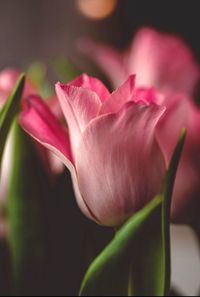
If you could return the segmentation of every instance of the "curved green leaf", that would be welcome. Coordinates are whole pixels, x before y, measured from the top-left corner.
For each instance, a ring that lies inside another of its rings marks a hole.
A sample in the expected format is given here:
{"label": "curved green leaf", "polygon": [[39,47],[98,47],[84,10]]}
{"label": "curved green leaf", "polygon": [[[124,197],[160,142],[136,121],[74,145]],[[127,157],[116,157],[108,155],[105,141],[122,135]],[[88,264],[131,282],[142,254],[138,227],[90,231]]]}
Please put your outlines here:
{"label": "curved green leaf", "polygon": [[14,90],[6,102],[3,108],[0,113],[0,164],[2,163],[1,162],[5,145],[8,134],[14,119],[17,114],[19,110],[19,106],[21,98],[23,93],[25,82],[25,76],[26,75],[22,74],[19,79]]}
{"label": "curved green leaf", "polygon": [[185,138],[185,132],[183,132],[175,151],[167,173],[165,187],[163,193],[154,200],[142,210],[133,216],[128,223],[124,225],[110,244],[99,256],[92,264],[87,272],[81,287],[80,296],[106,296],[110,295],[115,296],[164,296],[169,292],[170,286],[170,232],[169,234],[171,200],[177,169],[180,160]]}
{"label": "curved green leaf", "polygon": [[12,171],[9,180],[8,204],[9,238],[9,245],[11,257],[11,266],[13,279],[12,290],[14,295],[21,296],[37,295],[39,291],[43,295],[47,295],[47,277],[49,269],[48,264],[48,255],[49,245],[47,236],[49,223],[48,206],[51,199],[51,191],[45,171],[40,161],[38,154],[32,141],[26,133],[21,129],[17,123],[14,123],[12,132],[13,140],[13,153],[11,157]]}
{"label": "curved green leaf", "polygon": [[178,143],[176,147],[171,161],[169,167],[166,178],[165,185],[164,194],[163,192],[164,201],[162,209],[162,235],[164,244],[163,246],[164,260],[165,262],[164,267],[164,271],[163,273],[165,274],[164,281],[164,295],[168,294],[170,290],[171,274],[171,254],[170,249],[171,251],[170,232],[170,221],[171,207],[172,197],[176,175],[180,160],[185,142],[186,136],[186,131],[187,130],[183,129]]}
{"label": "curved green leaf", "polygon": [[138,250],[138,243],[140,242],[141,230],[145,230],[148,226],[151,230],[151,226],[154,226],[155,220],[161,211],[162,200],[161,197],[157,197],[147,206],[143,210],[139,212],[117,233],[115,238],[93,263],[87,273],[83,282],[80,293],[81,296],[111,296],[109,295],[118,296],[126,296],[128,292],[135,290],[134,283],[132,288],[130,290],[129,276],[130,278],[130,258],[134,266],[139,264],[134,263],[132,255]]}

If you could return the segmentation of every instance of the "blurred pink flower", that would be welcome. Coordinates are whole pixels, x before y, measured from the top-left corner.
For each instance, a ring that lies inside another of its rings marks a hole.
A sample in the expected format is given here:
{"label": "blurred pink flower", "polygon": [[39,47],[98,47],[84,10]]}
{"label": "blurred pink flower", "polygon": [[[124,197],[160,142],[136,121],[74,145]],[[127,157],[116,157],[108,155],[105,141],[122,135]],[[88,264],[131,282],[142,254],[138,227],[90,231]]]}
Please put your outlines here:
{"label": "blurred pink flower", "polygon": [[[14,69],[8,68],[1,72],[0,73],[0,109],[2,108],[4,104],[8,97],[11,93],[20,75],[20,72]],[[35,93],[33,86],[31,86],[30,82],[26,82],[24,93],[24,96],[27,96],[28,94]]]}
{"label": "blurred pink flower", "polygon": [[[1,170],[0,175],[0,213],[2,207],[3,209],[6,198],[6,196],[8,189],[8,177],[10,176],[11,168],[11,163],[10,159],[12,154],[12,139],[11,135],[9,135],[5,149],[4,155],[3,157]],[[20,75],[18,71],[11,69],[6,69],[0,73],[0,112],[12,90]],[[0,215],[0,240],[6,237],[7,233],[7,226],[6,219],[1,217],[1,213]]]}
{"label": "blurred pink flower", "polygon": [[180,94],[179,95],[167,96],[164,99],[162,104],[167,107],[165,114],[162,118],[157,127],[157,137],[165,157],[167,164],[169,164],[175,146],[179,138],[181,129],[185,128],[187,131],[187,136],[183,154],[177,174],[172,206],[172,220],[174,223],[193,224],[195,220],[199,220],[200,198],[200,111],[191,98],[188,95]]}
{"label": "blurred pink flower", "polygon": [[[1,202],[6,199],[6,195],[8,190],[8,178],[10,174],[11,168],[11,158],[13,150],[12,135],[10,134],[8,138],[2,162],[2,166],[0,182],[0,200]],[[20,75],[20,72],[14,69],[6,69],[0,73],[0,111],[3,106],[11,93]],[[52,173],[55,174],[59,173],[63,170],[63,166],[59,160],[53,155],[49,151],[45,150],[42,146],[39,147],[37,143],[37,150],[41,158],[48,173],[48,175],[50,171],[51,173],[50,179],[52,177]],[[32,94],[38,93],[34,87],[28,79],[26,82],[23,96],[24,98]],[[53,107],[52,105],[52,110],[54,110],[55,103]],[[52,99],[50,102],[54,101]]]}
{"label": "blurred pink flower", "polygon": [[167,109],[158,126],[158,138],[168,164],[172,154],[173,150],[178,140],[182,128],[187,128],[187,139],[181,163],[178,171],[174,193],[172,208],[172,221],[178,223],[193,223],[193,220],[197,218],[200,205],[200,138],[199,134],[200,124],[200,112],[191,96],[194,92],[200,78],[200,70],[191,52],[181,39],[165,34],[161,34],[149,28],[144,28],[139,31],[133,41],[128,52],[120,53],[104,45],[98,44],[90,40],[84,39],[78,43],[81,51],[93,59],[97,64],[107,75],[115,87],[119,85],[131,73],[137,73],[137,82],[138,92],[142,95],[143,90],[147,94],[146,88],[151,87],[148,94],[156,92],[151,88],[154,87],[165,95],[155,94],[151,97],[156,98],[156,103],[167,107]]}
{"label": "blurred pink flower", "polygon": [[160,91],[165,92],[181,91],[187,93],[192,94],[200,78],[200,70],[191,52],[182,40],[173,36],[165,34],[161,34],[150,28],[144,28],[137,33],[128,51],[121,53],[105,45],[100,44],[84,38],[79,41],[78,44],[79,49],[96,63],[101,68],[111,81],[114,87],[115,88],[122,84],[130,74],[137,74],[137,87],[152,87],[156,88]]}
{"label": "blurred pink flower", "polygon": [[131,215],[140,209],[160,192],[162,187],[166,169],[164,158],[155,137],[156,127],[165,109],[155,104],[152,92],[144,90],[140,92],[135,90],[135,77],[131,76],[121,87],[111,94],[99,80],[84,75],[67,85],[57,84],[56,89],[59,100],[68,125],[68,131],[62,126],[47,106],[39,97],[33,96],[27,98],[24,110],[20,116],[20,122],[22,126],[30,135],[59,156],[71,172],[78,204],[85,215],[100,224],[108,226],[118,226],[128,219]]}
{"label": "blurred pink flower", "polygon": [[[7,99],[11,93],[21,73],[14,69],[8,69],[10,68],[6,69],[0,73],[0,111]],[[1,202],[6,199],[6,194],[8,190],[8,178],[10,174],[11,167],[11,163],[10,158],[12,154],[12,139],[11,135],[9,135],[5,149],[4,157],[3,158],[2,163],[2,167],[0,179],[0,202]],[[34,92],[32,87],[31,86],[28,81],[25,87],[24,96],[26,96],[32,92]]]}
{"label": "blurred pink flower", "polygon": [[136,89],[137,98],[141,98],[148,101],[162,106],[166,108],[166,110],[159,122],[156,128],[156,138],[165,157],[166,164],[169,165],[171,159],[176,145],[179,139],[181,130],[185,128],[187,132],[187,137],[177,174],[172,203],[172,209],[171,218],[173,223],[180,224],[194,224],[199,217],[200,201],[200,120],[200,109],[195,104],[190,96],[181,93],[177,94],[163,95],[152,89]]}

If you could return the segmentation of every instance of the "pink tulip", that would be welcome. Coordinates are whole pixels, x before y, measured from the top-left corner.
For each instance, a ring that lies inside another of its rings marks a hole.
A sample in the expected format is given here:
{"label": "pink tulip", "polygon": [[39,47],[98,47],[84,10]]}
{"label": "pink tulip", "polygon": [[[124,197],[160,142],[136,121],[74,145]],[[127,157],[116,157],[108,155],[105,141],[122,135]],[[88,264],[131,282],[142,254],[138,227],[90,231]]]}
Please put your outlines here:
{"label": "pink tulip", "polygon": [[111,94],[99,80],[84,75],[67,85],[57,84],[56,89],[59,100],[68,125],[68,131],[63,127],[42,100],[35,96],[27,98],[24,110],[20,116],[20,122],[22,126],[30,135],[59,156],[71,172],[78,204],[85,215],[99,224],[107,226],[118,226],[122,224],[134,213],[140,209],[160,192],[163,184],[166,168],[163,156],[155,136],[156,127],[165,109],[155,104],[151,92],[138,92],[135,88],[135,77],[131,76],[121,87]]}
{"label": "pink tulip", "polygon": [[166,160],[166,164],[169,165],[171,159],[176,145],[180,136],[180,132],[184,127],[187,131],[187,136],[181,161],[178,169],[173,196],[171,218],[172,222],[178,224],[193,224],[199,219],[200,199],[200,133],[199,135],[200,127],[200,110],[189,96],[184,94],[170,95],[163,95],[158,93],[153,89],[136,89],[137,97],[143,96],[144,99],[165,107],[166,110],[159,122],[156,129],[156,136]]}
{"label": "pink tulip", "polygon": [[[2,163],[2,167],[0,181],[0,204],[6,199],[8,188],[8,179],[10,174],[11,168],[10,156],[12,155],[13,151],[12,138],[12,134],[8,138]],[[20,75],[20,72],[14,69],[6,69],[0,73],[0,111],[8,97],[11,93]],[[61,173],[63,170],[63,166],[59,160],[53,155],[37,143],[37,151],[43,163],[45,168],[47,169],[48,173],[51,172],[50,178],[52,178],[52,173],[55,174]],[[24,98],[32,94],[37,93],[37,90],[32,86],[31,82],[27,80],[23,96]],[[51,103],[55,100],[50,100],[50,105],[54,113],[55,108],[55,104]],[[56,108],[55,114],[57,114],[57,106]]]}
{"label": "pink tulip", "polygon": [[[12,137],[10,136],[9,135],[5,149],[5,151],[2,162],[2,166],[0,174],[0,208],[2,207],[5,202],[6,197],[8,190],[8,177],[10,176],[11,170],[11,166],[10,158],[12,154]],[[6,100],[10,94],[16,82],[19,77],[19,72],[11,69],[6,69],[0,73],[0,112]],[[6,237],[7,233],[7,225],[5,221],[5,219],[0,217],[0,240]]]}
{"label": "pink tulip", "polygon": [[173,223],[180,224],[193,224],[199,219],[200,199],[200,133],[199,135],[200,127],[200,110],[189,96],[184,94],[170,95],[164,95],[157,93],[154,89],[136,89],[137,99],[141,96],[146,100],[162,106],[166,108],[166,110],[159,122],[156,129],[156,136],[165,157],[166,164],[169,165],[171,159],[176,145],[180,136],[180,132],[184,127],[187,131],[187,135],[186,142],[180,164],[178,169],[172,202],[172,206],[171,219]]}
{"label": "pink tulip", "polygon": [[87,39],[82,39],[78,45],[80,50],[94,60],[99,67],[101,68],[111,81],[115,88],[125,81],[128,76],[135,73],[137,74],[137,87],[153,87],[163,92],[168,91],[166,92],[180,91],[192,94],[196,87],[200,77],[200,70],[196,63],[192,54],[185,44],[181,39],[165,34],[161,34],[149,28],[144,28],[139,31],[133,41],[128,51],[121,53],[105,45],[99,44]]}
{"label": "pink tulip", "polygon": [[[11,93],[20,75],[20,74],[17,70],[13,69],[6,69],[0,73],[0,111],[8,97]],[[0,181],[0,202],[1,202],[6,198],[6,194],[8,190],[8,176],[9,178],[11,168],[10,163],[10,157],[12,154],[12,137],[10,136],[9,135],[4,155],[2,162],[2,167]],[[31,87],[30,83],[26,83],[24,94],[24,96],[26,96],[32,92],[33,92],[33,88]]]}
{"label": "pink tulip", "polygon": [[[11,93],[20,75],[20,72],[14,69],[8,69],[10,68],[6,69],[0,73],[0,110]],[[28,96],[27,95],[32,93],[36,91],[34,89],[31,85],[30,82],[27,82],[25,87],[24,96]]]}
{"label": "pink tulip", "polygon": [[167,164],[169,164],[175,146],[179,138],[181,128],[186,128],[187,134],[186,142],[177,175],[176,180],[173,198],[172,209],[172,221],[175,223],[192,224],[199,218],[200,200],[200,111],[193,102],[187,95],[180,94],[165,98],[162,104],[166,106],[166,111],[164,116],[159,123],[157,127],[157,137],[165,157]]}
{"label": "pink tulip", "polygon": [[[6,204],[7,200],[7,195],[9,188],[9,178],[12,170],[11,157],[13,154],[13,136],[11,132],[8,137],[3,157],[1,166],[0,179],[0,208]],[[0,112],[8,97],[11,93],[20,75],[20,72],[14,69],[6,69],[0,73]],[[51,173],[49,176],[51,180],[53,175],[63,172],[63,166],[61,162],[51,153],[45,149],[37,144],[36,148],[39,155],[45,167],[48,174]],[[6,237],[8,233],[8,225],[6,221],[2,218],[0,213],[0,240]],[[34,88],[29,81],[27,81],[25,87],[23,96],[25,97],[29,95],[37,92]],[[55,105],[52,107],[53,100],[51,100],[51,105],[53,112]]]}
{"label": "pink tulip", "polygon": [[[158,126],[158,139],[165,156],[167,164],[169,164],[173,150],[178,140],[181,128],[187,128],[187,139],[181,163],[178,171],[174,193],[172,207],[172,221],[176,223],[193,223],[197,219],[200,206],[200,159],[199,155],[200,147],[199,124],[200,126],[200,112],[190,97],[194,92],[200,77],[199,67],[195,61],[192,54],[183,41],[173,36],[159,33],[151,29],[146,28],[139,31],[134,40],[129,50],[124,53],[120,53],[110,48],[93,42],[89,40],[83,40],[80,44],[81,50],[92,58],[110,78],[114,86],[119,85],[129,73],[137,73],[137,85],[140,89],[137,91],[142,93],[144,87],[151,87],[148,92],[154,92],[152,86],[156,88],[166,95],[152,95],[156,99],[156,103],[166,107],[167,109]],[[144,90],[147,94],[147,89]]]}

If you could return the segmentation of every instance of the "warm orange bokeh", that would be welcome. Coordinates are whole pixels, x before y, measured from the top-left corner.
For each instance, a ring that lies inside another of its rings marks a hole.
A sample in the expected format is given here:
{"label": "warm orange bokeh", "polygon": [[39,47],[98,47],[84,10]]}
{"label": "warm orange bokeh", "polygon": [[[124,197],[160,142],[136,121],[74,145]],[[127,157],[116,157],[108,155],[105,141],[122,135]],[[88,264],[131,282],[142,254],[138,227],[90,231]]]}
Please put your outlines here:
{"label": "warm orange bokeh", "polygon": [[88,18],[92,19],[97,20],[103,19],[109,16],[113,13],[115,9],[117,4],[117,0],[77,0],[77,6],[79,10],[82,14]]}

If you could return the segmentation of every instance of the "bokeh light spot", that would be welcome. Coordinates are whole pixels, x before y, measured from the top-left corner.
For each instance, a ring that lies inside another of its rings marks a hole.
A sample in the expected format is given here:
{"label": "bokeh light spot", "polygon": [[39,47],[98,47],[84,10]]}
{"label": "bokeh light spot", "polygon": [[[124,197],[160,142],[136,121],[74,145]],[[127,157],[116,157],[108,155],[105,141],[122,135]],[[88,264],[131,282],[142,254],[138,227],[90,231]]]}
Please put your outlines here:
{"label": "bokeh light spot", "polygon": [[104,19],[108,17],[114,12],[117,5],[117,0],[76,0],[78,10],[79,10],[81,14],[90,19],[97,20],[99,20]]}

